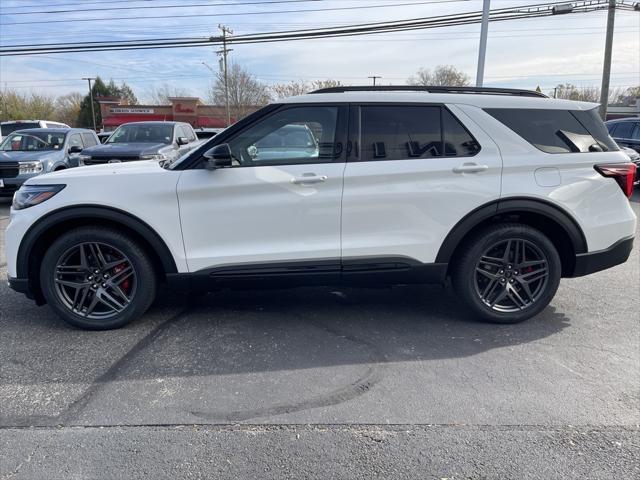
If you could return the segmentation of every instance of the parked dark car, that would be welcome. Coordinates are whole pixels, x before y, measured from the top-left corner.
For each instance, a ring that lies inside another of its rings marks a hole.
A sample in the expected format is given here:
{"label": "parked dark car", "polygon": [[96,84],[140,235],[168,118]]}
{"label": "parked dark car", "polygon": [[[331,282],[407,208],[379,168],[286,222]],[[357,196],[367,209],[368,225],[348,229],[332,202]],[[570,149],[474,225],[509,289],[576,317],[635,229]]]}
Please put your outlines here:
{"label": "parked dark car", "polygon": [[632,118],[626,118],[607,121],[606,125],[610,135],[616,142],[619,146],[631,148],[637,152],[640,152],[640,117],[634,117]]}
{"label": "parked dark car", "polygon": [[34,128],[14,131],[6,136],[0,145],[0,197],[13,196],[14,192],[29,178],[42,174],[78,166],[80,153],[84,148],[96,146],[100,142],[93,130],[62,128]]}
{"label": "parked dark car", "polygon": [[200,143],[192,127],[188,123],[176,122],[162,122],[136,122],[124,124],[117,128],[103,144],[84,150],[80,158],[82,165],[89,165],[124,162],[142,160],[155,160],[172,162],[194,148]]}

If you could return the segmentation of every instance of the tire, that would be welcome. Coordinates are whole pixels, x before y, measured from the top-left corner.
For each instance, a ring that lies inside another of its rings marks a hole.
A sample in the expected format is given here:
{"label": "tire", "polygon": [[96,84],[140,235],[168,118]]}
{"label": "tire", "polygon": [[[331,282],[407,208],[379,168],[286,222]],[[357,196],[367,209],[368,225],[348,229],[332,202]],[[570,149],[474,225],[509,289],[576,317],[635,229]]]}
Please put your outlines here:
{"label": "tire", "polygon": [[122,327],[143,315],[155,299],[157,284],[156,272],[145,250],[129,236],[111,228],[88,226],[72,230],[58,237],[44,255],[40,270],[40,281],[43,294],[50,307],[65,321],[79,328],[94,330],[104,330]]}
{"label": "tire", "polygon": [[552,300],[557,290],[561,276],[561,261],[558,253],[552,242],[540,231],[523,224],[510,223],[494,225],[481,230],[468,239],[458,251],[461,255],[455,263],[452,273],[452,283],[457,294],[467,305],[475,317],[481,320],[496,323],[517,323],[533,317],[542,311]]}

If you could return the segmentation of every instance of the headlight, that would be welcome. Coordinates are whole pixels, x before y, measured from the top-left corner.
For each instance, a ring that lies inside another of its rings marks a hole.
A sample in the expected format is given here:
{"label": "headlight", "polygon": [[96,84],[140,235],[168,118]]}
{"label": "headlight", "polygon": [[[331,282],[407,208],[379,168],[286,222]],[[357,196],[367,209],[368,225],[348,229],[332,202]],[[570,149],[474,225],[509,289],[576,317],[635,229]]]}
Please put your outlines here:
{"label": "headlight", "polygon": [[144,155],[139,156],[141,160],[166,160],[167,158],[164,154],[160,153],[156,154]]}
{"label": "headlight", "polygon": [[19,174],[35,174],[43,172],[43,165],[41,161],[27,161],[23,162],[19,162]]}
{"label": "headlight", "polygon": [[67,185],[24,185],[14,193],[12,209],[19,210],[31,207],[39,204],[51,198],[63,189]]}

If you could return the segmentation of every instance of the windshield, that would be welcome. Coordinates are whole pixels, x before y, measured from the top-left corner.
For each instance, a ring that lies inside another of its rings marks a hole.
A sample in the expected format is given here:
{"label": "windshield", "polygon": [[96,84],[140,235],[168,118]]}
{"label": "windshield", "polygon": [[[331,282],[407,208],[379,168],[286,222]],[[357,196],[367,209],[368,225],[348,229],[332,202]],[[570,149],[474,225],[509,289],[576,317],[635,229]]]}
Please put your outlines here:
{"label": "windshield", "polygon": [[51,132],[36,131],[32,132],[17,132],[7,136],[0,145],[0,150],[5,151],[40,151],[61,150],[64,144],[66,133],[58,132]]}
{"label": "windshield", "polygon": [[158,143],[171,144],[173,135],[173,125],[159,124],[130,124],[120,126],[108,139],[105,143],[111,144],[114,143],[135,143],[139,142],[146,143]]}
{"label": "windshield", "polygon": [[0,124],[0,136],[4,137],[15,131],[20,130],[26,129],[39,128],[40,126],[38,122],[19,122],[15,123]]}

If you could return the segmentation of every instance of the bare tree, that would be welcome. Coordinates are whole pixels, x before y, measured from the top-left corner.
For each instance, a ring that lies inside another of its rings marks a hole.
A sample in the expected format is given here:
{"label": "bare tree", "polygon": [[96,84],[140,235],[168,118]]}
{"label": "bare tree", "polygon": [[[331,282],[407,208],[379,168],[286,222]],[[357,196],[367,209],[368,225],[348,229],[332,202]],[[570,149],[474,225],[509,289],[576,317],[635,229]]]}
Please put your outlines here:
{"label": "bare tree", "polygon": [[291,82],[283,84],[277,84],[270,87],[271,92],[276,99],[280,99],[303,94],[316,90],[324,88],[336,87],[341,85],[340,81],[328,79],[326,80],[317,80],[312,82],[308,82],[301,80]]}
{"label": "bare tree", "polygon": [[145,101],[150,104],[155,105],[171,105],[170,97],[180,97],[189,96],[190,92],[186,89],[165,83],[161,84],[163,85],[150,87],[145,93]]}
{"label": "bare tree", "polygon": [[28,93],[22,93],[12,89],[0,90],[0,121],[9,120],[32,119],[54,119],[55,107],[55,98],[49,95],[36,93],[32,92]]}
{"label": "bare tree", "polygon": [[432,73],[429,69],[420,69],[416,75],[409,78],[407,82],[409,85],[426,86],[468,86],[470,83],[470,77],[462,71],[457,70],[454,66],[448,65],[440,65],[435,68]]}
{"label": "bare tree", "polygon": [[72,92],[71,93],[58,97],[55,102],[55,119],[71,126],[75,126],[81,107],[84,96],[81,92]]}
{"label": "bare tree", "polygon": [[[237,120],[242,118],[255,109],[253,107],[266,105],[271,100],[267,86],[259,81],[250,73],[240,65],[235,63],[230,65],[228,73],[229,101],[230,104],[231,116]],[[226,105],[225,92],[225,85],[223,72],[218,72],[214,81],[208,93],[208,102],[218,105]]]}
{"label": "bare tree", "polygon": [[[600,88],[596,86],[578,86],[568,83],[557,85],[553,90],[549,92],[549,96],[557,98],[578,101],[582,101],[600,103]],[[635,100],[640,94],[640,87],[631,87],[627,88],[619,87],[612,87],[609,91],[609,104],[635,104]]]}

